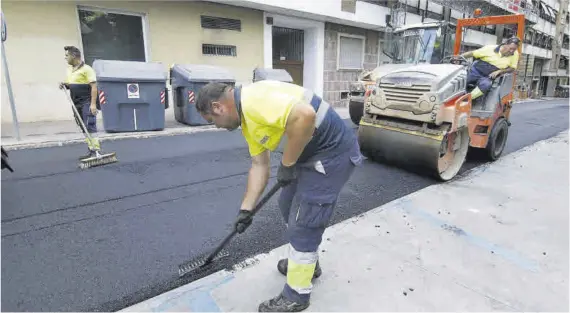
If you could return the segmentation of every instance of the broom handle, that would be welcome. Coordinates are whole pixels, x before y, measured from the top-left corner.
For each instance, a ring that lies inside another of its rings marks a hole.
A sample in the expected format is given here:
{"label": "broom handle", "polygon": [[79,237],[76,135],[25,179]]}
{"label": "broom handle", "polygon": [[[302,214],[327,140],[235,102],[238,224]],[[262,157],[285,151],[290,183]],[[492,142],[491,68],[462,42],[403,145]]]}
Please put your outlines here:
{"label": "broom handle", "polygon": [[[252,218],[266,203],[282,186],[280,183],[276,183],[266,194],[258,203],[251,212],[252,212]],[[208,257],[206,260],[206,263],[209,263],[226,245],[237,233],[237,231],[234,226],[234,229],[216,248]]]}
{"label": "broom handle", "polygon": [[78,111],[73,102],[70,95],[66,92],[68,91],[63,90],[71,104],[72,108],[74,112],[75,117],[80,121],[81,127],[84,133],[88,138],[90,142],[92,142],[92,138],[85,125],[83,121],[81,116],[80,116]]}

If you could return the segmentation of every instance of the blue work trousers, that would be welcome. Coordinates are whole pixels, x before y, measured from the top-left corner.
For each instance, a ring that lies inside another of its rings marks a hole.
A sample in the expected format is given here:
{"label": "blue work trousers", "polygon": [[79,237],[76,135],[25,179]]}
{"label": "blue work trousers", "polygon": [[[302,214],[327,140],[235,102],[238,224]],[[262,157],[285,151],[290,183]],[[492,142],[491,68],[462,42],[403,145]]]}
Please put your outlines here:
{"label": "blue work trousers", "polygon": [[486,93],[491,89],[492,85],[492,80],[487,76],[482,75],[477,69],[473,66],[470,71],[467,78],[467,84],[477,83],[476,84],[483,93]]}
{"label": "blue work trousers", "polygon": [[[282,215],[287,226],[287,238],[290,244],[289,267],[287,281],[282,292],[285,297],[298,303],[305,303],[309,301],[312,284],[308,283],[304,287],[290,286],[289,282],[299,278],[290,277],[292,271],[291,264],[301,264],[314,266],[318,258],[318,248],[322,240],[322,236],[332,217],[340,191],[348,180],[356,167],[362,163],[363,158],[358,144],[355,140],[353,147],[335,156],[327,157],[317,161],[312,161],[296,165],[297,175],[297,180],[282,189],[279,199],[279,205]],[[310,281],[315,269],[301,269],[306,282]]]}
{"label": "blue work trousers", "polygon": [[[89,133],[97,133],[96,117],[97,116],[93,115],[90,109],[90,101],[83,101],[78,104],[74,104],[85,125]],[[80,122],[76,120],[76,123],[80,126]]]}

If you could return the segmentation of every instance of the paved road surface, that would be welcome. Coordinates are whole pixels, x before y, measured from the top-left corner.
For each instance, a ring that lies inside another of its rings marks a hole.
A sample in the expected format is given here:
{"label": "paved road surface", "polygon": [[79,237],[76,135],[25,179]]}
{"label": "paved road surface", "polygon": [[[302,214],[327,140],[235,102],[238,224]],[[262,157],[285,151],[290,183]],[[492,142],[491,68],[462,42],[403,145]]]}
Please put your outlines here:
{"label": "paved road surface", "polygon": [[[249,164],[246,145],[238,132],[210,132],[190,135],[110,142],[103,145],[105,149],[117,152],[120,163],[80,172],[76,167],[77,156],[85,152],[82,145],[32,150],[12,151],[10,155],[16,173],[2,172],[2,309],[8,311],[115,311],[189,282],[200,277],[177,279],[177,264],[204,252],[227,234],[244,191],[246,174]],[[333,223],[338,222],[435,183],[432,179],[392,167],[367,161],[354,174],[342,193]],[[537,141],[548,138],[568,128],[568,100],[517,104],[512,113],[512,124],[505,152],[511,152]],[[275,197],[258,215],[248,231],[234,240],[230,248],[231,255],[211,271],[232,265],[248,257],[265,252],[285,243]],[[272,159],[274,177],[280,155],[273,154]],[[469,161],[464,170],[479,165],[479,161]]]}

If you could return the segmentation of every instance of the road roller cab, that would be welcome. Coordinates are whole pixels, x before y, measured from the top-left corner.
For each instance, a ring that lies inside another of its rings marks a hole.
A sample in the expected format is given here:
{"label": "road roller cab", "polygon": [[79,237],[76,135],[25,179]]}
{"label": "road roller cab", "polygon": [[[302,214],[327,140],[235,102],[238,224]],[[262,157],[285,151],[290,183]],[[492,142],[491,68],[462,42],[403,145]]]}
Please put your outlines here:
{"label": "road roller cab", "polygon": [[439,22],[420,23],[407,25],[396,29],[390,33],[390,37],[387,41],[387,45],[381,51],[393,61],[389,64],[383,64],[370,71],[365,71],[360,74],[358,80],[349,84],[349,111],[351,119],[357,126],[362,118],[365,99],[370,91],[377,85],[377,80],[384,75],[419,64],[439,64],[444,56],[452,52],[455,33],[455,25],[446,21],[437,21]]}
{"label": "road roller cab", "polygon": [[[510,110],[512,106],[515,73],[503,75],[494,80],[493,85],[488,93],[473,103],[469,91],[474,86],[467,86],[467,75],[471,65],[467,60],[458,64],[453,64],[451,55],[443,58],[441,64],[417,64],[394,70],[378,77],[375,86],[365,96],[363,115],[359,125],[358,138],[363,153],[373,159],[410,168],[426,169],[440,180],[446,181],[456,176],[465,161],[468,151],[482,150],[490,160],[496,160],[501,154],[505,145],[508,132]],[[458,20],[455,37],[454,55],[459,55],[464,27],[480,25],[518,24],[517,34],[524,34],[524,15],[510,15]],[[435,59],[426,55],[426,44],[417,44],[421,46],[416,52],[424,59]]]}

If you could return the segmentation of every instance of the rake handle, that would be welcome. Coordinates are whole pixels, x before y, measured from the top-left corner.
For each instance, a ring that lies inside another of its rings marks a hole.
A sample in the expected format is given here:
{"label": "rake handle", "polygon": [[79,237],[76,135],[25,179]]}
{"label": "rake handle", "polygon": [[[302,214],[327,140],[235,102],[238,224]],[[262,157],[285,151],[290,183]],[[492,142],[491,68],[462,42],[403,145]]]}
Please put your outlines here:
{"label": "rake handle", "polygon": [[[252,217],[258,212],[275,193],[282,187],[281,183],[276,183],[263,197],[253,209],[252,211]],[[227,244],[237,233],[237,231],[234,226],[233,231],[224,238],[224,239],[205,260],[205,264],[210,263],[213,259]]]}

